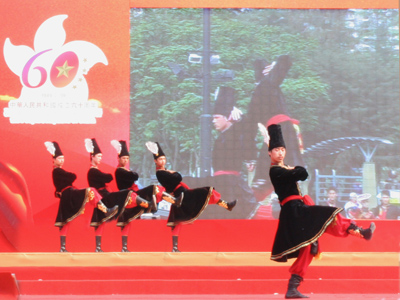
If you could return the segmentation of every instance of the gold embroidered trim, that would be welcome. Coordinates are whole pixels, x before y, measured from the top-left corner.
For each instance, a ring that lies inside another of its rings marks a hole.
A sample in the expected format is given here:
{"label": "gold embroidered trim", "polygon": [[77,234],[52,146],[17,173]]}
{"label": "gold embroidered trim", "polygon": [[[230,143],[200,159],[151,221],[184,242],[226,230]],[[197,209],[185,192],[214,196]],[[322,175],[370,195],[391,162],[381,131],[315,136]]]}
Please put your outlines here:
{"label": "gold embroidered trim", "polygon": [[167,226],[175,226],[180,223],[183,224],[189,224],[195,221],[201,214],[207,206],[213,190],[213,187],[210,187],[209,190],[206,200],[202,208],[196,216],[191,219],[186,221],[174,222],[169,222],[168,221]]}
{"label": "gold embroidered trim", "polygon": [[270,260],[277,260],[287,255],[297,251],[302,248],[307,246],[313,243],[319,239],[326,230],[326,229],[331,223],[333,221],[336,219],[336,215],[340,213],[343,209],[341,208],[337,208],[333,213],[331,217],[326,221],[324,225],[318,233],[312,238],[298,245],[279,254],[273,255],[272,254]]}
{"label": "gold embroidered trim", "polygon": [[[138,218],[139,217],[144,213],[144,209],[142,208],[139,212],[127,220],[128,221],[122,222],[117,222],[116,226],[121,227],[125,226],[133,220]],[[124,206],[121,211],[119,215],[116,217],[119,218],[125,211],[125,209],[128,204],[130,197],[131,199],[131,193],[132,195],[133,191],[130,191],[127,196],[125,200]]]}
{"label": "gold embroidered trim", "polygon": [[351,235],[356,236],[354,237],[364,238],[364,237],[361,233],[359,229],[353,230],[355,229],[350,229],[352,230],[348,230],[348,233]]}
{"label": "gold embroidered trim", "polygon": [[91,190],[91,188],[86,188],[84,201],[83,202],[80,208],[77,213],[76,213],[65,221],[63,222],[56,222],[54,226],[61,227],[63,226],[77,217],[82,214],[84,214],[85,209],[85,205],[89,202],[89,194],[90,192],[94,193]]}

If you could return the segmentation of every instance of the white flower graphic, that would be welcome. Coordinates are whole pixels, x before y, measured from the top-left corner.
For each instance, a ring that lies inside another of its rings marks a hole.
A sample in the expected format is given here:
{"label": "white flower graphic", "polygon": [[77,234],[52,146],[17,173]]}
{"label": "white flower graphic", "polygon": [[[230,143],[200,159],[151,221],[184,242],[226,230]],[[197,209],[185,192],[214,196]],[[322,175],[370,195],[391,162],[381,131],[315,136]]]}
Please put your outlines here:
{"label": "white flower graphic", "polygon": [[96,118],[102,117],[102,110],[99,106],[99,102],[95,100],[89,100],[89,91],[87,82],[84,76],[97,63],[108,65],[107,58],[101,49],[92,43],[85,41],[72,41],[65,44],[66,34],[62,24],[68,15],[58,15],[45,20],[36,32],[34,40],[34,49],[24,45],[12,45],[10,38],[6,39],[4,45],[4,58],[11,71],[20,77],[22,86],[20,98],[9,101],[8,107],[4,109],[4,116],[10,118],[10,123],[29,123],[66,124],[70,123],[91,124],[96,123]]}

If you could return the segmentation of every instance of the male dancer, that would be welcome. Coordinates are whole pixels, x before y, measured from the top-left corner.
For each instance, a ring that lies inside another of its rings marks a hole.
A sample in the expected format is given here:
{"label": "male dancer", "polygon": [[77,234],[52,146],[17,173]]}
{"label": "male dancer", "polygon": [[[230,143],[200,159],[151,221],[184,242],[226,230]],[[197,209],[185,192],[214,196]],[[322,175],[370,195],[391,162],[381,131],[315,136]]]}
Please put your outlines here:
{"label": "male dancer", "polygon": [[45,142],[46,148],[53,157],[53,169],[52,173],[53,183],[56,189],[55,193],[56,197],[60,199],[58,212],[55,225],[60,228],[60,244],[61,242],[60,252],[67,252],[66,247],[66,238],[69,223],[84,212],[86,204],[90,203],[104,213],[106,219],[112,218],[117,212],[117,207],[110,209],[103,204],[101,200],[101,195],[93,188],[77,189],[72,186],[77,177],[74,173],[66,171],[62,168],[64,163],[64,156],[57,142]]}
{"label": "male dancer", "polygon": [[242,169],[245,164],[247,173],[253,171],[255,162],[257,158],[257,150],[255,138],[256,134],[253,129],[258,127],[256,121],[252,115],[243,116],[241,111],[236,108],[235,90],[233,88],[222,86],[218,90],[213,112],[213,126],[219,133],[218,137],[214,142],[212,153],[212,160],[213,176],[201,177],[185,177],[184,180],[189,186],[212,186],[216,188],[224,198],[229,199],[238,198],[237,208],[232,213],[212,207],[208,207],[201,216],[201,219],[248,219],[252,218],[256,211],[258,204],[252,190],[248,184],[243,178]]}
{"label": "male dancer", "polygon": [[139,177],[139,175],[129,169],[129,159],[130,157],[126,141],[120,140],[121,141],[113,140],[111,143],[118,153],[118,165],[115,172],[115,177],[117,185],[120,191],[116,193],[132,193],[132,197],[135,197],[137,206],[127,205],[122,207],[117,216],[117,226],[121,227],[122,239],[122,252],[129,252],[127,242],[128,244],[128,237],[132,221],[140,217],[145,211],[148,212],[156,210],[157,203],[161,201],[162,195],[164,190],[155,185],[150,185],[144,188],[139,189],[135,182]]}
{"label": "male dancer", "polygon": [[201,215],[208,204],[216,204],[230,211],[235,207],[237,200],[228,203],[227,201],[222,200],[220,194],[212,187],[204,187],[191,189],[182,181],[182,177],[180,173],[165,168],[166,161],[166,157],[159,144],[151,142],[147,142],[146,145],[149,151],[153,153],[153,157],[156,165],[156,175],[159,182],[165,189],[167,193],[171,194],[176,198],[172,198],[165,195],[165,192],[163,199],[171,203],[172,203],[168,219],[167,226],[171,227],[172,231],[172,235],[173,247],[172,252],[180,252],[178,248],[178,238],[182,224],[192,223]]}
{"label": "male dancer", "polygon": [[270,177],[280,202],[281,208],[278,227],[275,238],[271,255],[271,259],[280,262],[285,262],[290,258],[297,258],[289,270],[291,274],[285,298],[309,298],[297,290],[313,257],[318,254],[318,244],[316,243],[324,232],[331,234],[338,237],[346,237],[350,234],[369,240],[370,240],[375,229],[375,224],[371,223],[369,229],[364,229],[359,227],[349,219],[343,218],[340,214],[342,208],[323,206],[316,206],[308,195],[302,196],[297,181],[305,181],[308,175],[306,169],[300,166],[292,167],[284,164],[284,160],[286,153],[286,147],[284,142],[280,125],[273,124],[268,127],[268,131],[270,138],[269,149],[269,154],[271,158]]}
{"label": "male dancer", "polygon": [[102,152],[95,138],[90,139],[85,139],[85,147],[90,155],[90,168],[87,175],[87,179],[90,187],[94,187],[103,197],[110,193],[107,189],[106,185],[111,182],[113,178],[112,174],[103,172],[98,168],[102,160]]}
{"label": "male dancer", "polygon": [[[91,166],[87,174],[89,186],[96,188],[103,197],[102,202],[108,207],[112,207],[114,206],[118,208],[118,213],[115,215],[119,216],[123,209],[127,209],[142,205],[143,206],[147,207],[148,205],[147,201],[139,197],[132,191],[128,190],[124,190],[116,192],[107,191],[106,184],[112,181],[113,177],[111,174],[100,171],[98,167],[102,159],[102,153],[95,139],[92,139],[85,139],[85,147],[90,154],[91,162]],[[102,236],[105,224],[108,219],[103,212],[96,208],[95,208],[93,212],[91,223],[90,225],[95,228],[96,240],[96,247],[95,252],[103,252],[102,247],[101,249]]]}

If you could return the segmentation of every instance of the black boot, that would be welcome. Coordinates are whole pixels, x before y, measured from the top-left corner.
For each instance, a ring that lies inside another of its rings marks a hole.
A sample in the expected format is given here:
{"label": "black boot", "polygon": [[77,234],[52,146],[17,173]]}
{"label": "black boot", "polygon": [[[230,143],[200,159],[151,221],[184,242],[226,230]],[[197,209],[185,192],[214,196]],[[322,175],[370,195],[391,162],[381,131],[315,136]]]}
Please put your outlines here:
{"label": "black boot", "polygon": [[130,252],[127,247],[127,244],[128,236],[122,236],[122,251],[120,252]]}
{"label": "black boot", "polygon": [[225,208],[229,211],[233,211],[232,210],[235,206],[237,202],[236,198],[234,201],[230,202],[229,203],[221,199],[217,202],[217,206],[218,205],[224,208]]}
{"label": "black boot", "polygon": [[288,289],[285,296],[286,299],[307,298],[310,298],[300,293],[297,289],[303,279],[301,276],[294,274],[293,273],[290,279],[289,278]]}
{"label": "black boot", "polygon": [[111,219],[118,211],[118,207],[116,204],[113,208],[109,208],[101,201],[99,201],[97,205],[97,208],[104,213],[105,213],[106,219],[105,221]]}
{"label": "black boot", "polygon": [[165,192],[163,192],[162,195],[162,199],[178,207],[180,207],[182,203],[183,199],[183,193],[182,193],[176,198],[169,194]]}
{"label": "black boot", "polygon": [[139,206],[143,208],[151,208],[152,202],[148,202],[148,201],[142,198],[138,195],[136,197],[136,202],[137,206]]}
{"label": "black boot", "polygon": [[353,223],[351,223],[347,230],[347,232],[351,235],[369,240],[372,238],[373,233],[375,230],[376,226],[374,222],[371,222],[370,226],[368,229],[364,229],[361,227],[359,227]]}
{"label": "black boot", "polygon": [[101,248],[101,242],[102,236],[95,236],[96,242],[96,247],[95,252],[103,252],[103,250]]}
{"label": "black boot", "polygon": [[60,243],[61,247],[60,248],[60,252],[69,252],[66,249],[66,236],[60,236]]}
{"label": "black boot", "polygon": [[178,236],[172,236],[173,244],[172,252],[180,252],[178,248]]}

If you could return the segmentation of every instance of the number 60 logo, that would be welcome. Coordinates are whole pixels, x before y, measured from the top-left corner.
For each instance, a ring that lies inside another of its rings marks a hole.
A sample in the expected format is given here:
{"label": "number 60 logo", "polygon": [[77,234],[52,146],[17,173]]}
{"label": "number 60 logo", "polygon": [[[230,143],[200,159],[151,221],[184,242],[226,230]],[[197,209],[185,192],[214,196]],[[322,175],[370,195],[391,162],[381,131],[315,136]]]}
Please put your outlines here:
{"label": "number 60 logo", "polygon": [[[79,61],[78,56],[73,52],[69,51],[63,53],[56,58],[53,63],[50,70],[50,78],[51,82],[55,87],[60,88],[67,86],[75,77],[79,68]],[[48,49],[38,53],[31,58],[29,60],[25,66],[22,73],[22,81],[24,85],[30,88],[37,88],[43,85],[47,81],[48,74],[45,68],[41,66],[34,67],[33,69],[40,71],[40,82],[36,85],[32,85],[29,83],[28,76],[34,62],[38,57],[47,52],[52,50]]]}

